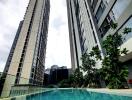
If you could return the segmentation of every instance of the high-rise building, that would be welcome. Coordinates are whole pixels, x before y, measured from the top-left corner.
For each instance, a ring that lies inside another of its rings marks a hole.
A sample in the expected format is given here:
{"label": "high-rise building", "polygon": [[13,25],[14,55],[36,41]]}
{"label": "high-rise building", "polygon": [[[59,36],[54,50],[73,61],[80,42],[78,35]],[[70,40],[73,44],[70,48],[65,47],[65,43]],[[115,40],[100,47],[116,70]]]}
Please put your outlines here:
{"label": "high-rise building", "polygon": [[49,22],[50,4],[50,0],[30,0],[24,18],[24,20],[20,22],[20,24],[15,38],[6,64],[4,71],[5,75],[4,73],[5,78],[3,86],[2,94],[0,95],[4,96],[2,97],[9,96],[10,92],[12,86],[17,85],[23,85],[21,84],[28,85],[36,85],[40,86],[43,85],[45,62],[46,46],[47,42],[48,26]]}
{"label": "high-rise building", "polygon": [[55,65],[51,66],[50,73],[50,75],[49,80],[50,84],[56,84],[65,79],[68,79],[68,70],[66,66],[58,67],[60,66]]}
{"label": "high-rise building", "polygon": [[[110,34],[114,34],[117,32],[122,33],[123,28],[127,27],[132,28],[132,0],[67,0],[68,19],[69,25],[70,46],[71,48],[71,57],[72,67],[74,68],[78,67],[81,63],[80,56],[85,52],[89,53],[91,50],[93,46],[98,46],[99,48],[102,52],[102,58],[103,56],[103,51],[101,45],[100,45],[103,40]],[[129,74],[128,79],[132,79],[132,54],[132,45],[131,47],[132,41],[132,32],[128,34],[125,37],[124,43],[121,45],[121,49],[123,47],[127,48],[129,51],[127,55],[121,57],[120,60],[125,63],[129,66]],[[110,24],[114,23],[118,23],[118,26],[116,30],[112,30],[110,27]],[[96,65],[99,66],[99,65],[100,64]]]}
{"label": "high-rise building", "polygon": [[16,48],[16,43],[17,43],[20,32],[20,31],[22,27],[23,21],[20,21],[20,23],[18,29],[16,33],[16,35],[13,42],[9,55],[7,59],[7,60],[4,70],[2,74],[2,77],[0,79],[1,83],[0,81],[0,88],[1,86],[0,91],[0,95],[1,93],[3,88],[2,88],[4,84],[6,77],[8,73],[9,68],[12,58],[14,52],[15,46]]}
{"label": "high-rise building", "polygon": [[92,16],[91,10],[88,4],[88,0],[67,0],[67,7],[68,15],[69,31],[70,44],[71,54],[71,61],[72,65],[71,63],[73,69],[74,69],[80,66],[81,64],[81,57],[83,53],[88,52],[88,53],[92,50],[93,46],[98,46],[101,51],[100,41],[98,37],[97,28],[96,28],[97,26],[94,21],[93,18],[93,14]]}
{"label": "high-rise building", "polygon": [[59,67],[58,65],[52,65],[50,69],[49,68],[45,70],[44,79],[45,80],[44,83],[45,86],[52,85],[54,84],[55,85],[62,81],[63,80],[68,79],[69,75],[71,75],[71,70],[66,68],[68,67],[66,66]]}

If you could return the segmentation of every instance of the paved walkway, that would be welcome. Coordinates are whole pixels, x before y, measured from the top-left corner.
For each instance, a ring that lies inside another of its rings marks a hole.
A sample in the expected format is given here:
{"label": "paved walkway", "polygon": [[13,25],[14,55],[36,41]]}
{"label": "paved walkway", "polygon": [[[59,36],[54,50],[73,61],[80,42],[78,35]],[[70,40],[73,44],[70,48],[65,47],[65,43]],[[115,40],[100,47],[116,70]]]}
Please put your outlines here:
{"label": "paved walkway", "polygon": [[89,88],[86,90],[90,91],[102,93],[114,94],[126,96],[132,96],[132,89],[108,89],[106,88],[94,89]]}

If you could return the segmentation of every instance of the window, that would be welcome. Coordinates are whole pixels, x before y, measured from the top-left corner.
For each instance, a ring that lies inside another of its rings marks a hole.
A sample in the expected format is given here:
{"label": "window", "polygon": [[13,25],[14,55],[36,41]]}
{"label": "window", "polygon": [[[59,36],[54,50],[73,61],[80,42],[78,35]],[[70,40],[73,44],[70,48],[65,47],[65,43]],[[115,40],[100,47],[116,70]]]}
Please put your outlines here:
{"label": "window", "polygon": [[108,14],[101,26],[99,30],[101,34],[102,39],[104,36],[110,28],[110,25],[113,24],[113,20],[111,18],[109,14]]}
{"label": "window", "polygon": [[108,5],[110,1],[111,0],[104,0],[104,2]]}
{"label": "window", "polygon": [[88,48],[85,44],[84,46],[84,52],[85,54],[88,50]]}
{"label": "window", "polygon": [[31,78],[35,77],[34,76],[33,72],[31,75]]}
{"label": "window", "polygon": [[15,84],[18,84],[19,79],[17,78],[16,77]]}
{"label": "window", "polygon": [[82,28],[81,32],[81,36],[83,36],[84,32],[84,28]]}
{"label": "window", "polygon": [[[121,15],[124,11],[130,2],[132,0],[128,0],[127,2],[124,0],[117,0],[111,11],[109,13],[102,24],[99,30],[101,34],[101,37],[105,37],[104,36],[110,28],[110,24],[114,22],[116,23],[116,22]],[[109,2],[109,0],[104,0],[107,1]]]}
{"label": "window", "polygon": [[26,55],[22,53],[21,58],[22,58]]}
{"label": "window", "polygon": [[21,72],[22,69],[20,68],[18,68],[18,72]]}
{"label": "window", "polygon": [[117,0],[110,13],[111,18],[113,18],[113,20],[117,20],[121,15],[130,3],[132,1],[130,0]]}
{"label": "window", "polygon": [[95,17],[97,21],[98,22],[102,15],[106,7],[104,3],[103,2],[102,0],[100,4],[100,5],[96,14]]}
{"label": "window", "polygon": [[23,56],[20,60],[20,62],[23,62]]}
{"label": "window", "polygon": [[24,54],[26,51],[24,48],[22,52]]}
{"label": "window", "polygon": [[93,0],[92,8],[93,10],[94,11],[96,7],[96,5],[98,1],[99,0]]}
{"label": "window", "polygon": [[27,46],[26,47],[25,43],[23,49],[26,50]]}
{"label": "window", "polygon": [[94,38],[96,44],[97,42],[97,38],[96,40],[95,32],[93,30],[93,34]]}
{"label": "window", "polygon": [[84,44],[86,40],[86,38],[84,38],[83,41],[82,45],[84,45]]}
{"label": "window", "polygon": [[20,67],[22,67],[22,63],[20,61],[19,66]]}
{"label": "window", "polygon": [[20,73],[17,73],[16,77],[20,77]]}
{"label": "window", "polygon": [[32,72],[35,72],[35,70],[36,69],[32,68]]}
{"label": "window", "polygon": [[94,0],[90,0],[91,5],[92,5]]}
{"label": "window", "polygon": [[[132,28],[132,16],[124,25],[119,31],[122,33],[124,28],[128,27],[126,28]],[[132,38],[132,32],[128,33],[129,34],[122,36],[125,38],[124,42],[125,42],[131,38]]]}

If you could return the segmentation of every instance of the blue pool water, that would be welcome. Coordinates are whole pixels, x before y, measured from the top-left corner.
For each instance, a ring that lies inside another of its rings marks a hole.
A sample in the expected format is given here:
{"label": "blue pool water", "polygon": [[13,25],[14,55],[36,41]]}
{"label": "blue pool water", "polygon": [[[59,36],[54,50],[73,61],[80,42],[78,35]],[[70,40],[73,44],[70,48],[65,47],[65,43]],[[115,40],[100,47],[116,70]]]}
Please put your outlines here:
{"label": "blue pool water", "polygon": [[26,97],[26,100],[132,100],[132,97],[126,96],[114,95],[102,93],[90,92],[87,91],[83,89],[62,89],[64,90],[60,89],[62,90],[56,89],[58,90],[54,90],[52,91],[46,92],[39,94],[31,95]]}

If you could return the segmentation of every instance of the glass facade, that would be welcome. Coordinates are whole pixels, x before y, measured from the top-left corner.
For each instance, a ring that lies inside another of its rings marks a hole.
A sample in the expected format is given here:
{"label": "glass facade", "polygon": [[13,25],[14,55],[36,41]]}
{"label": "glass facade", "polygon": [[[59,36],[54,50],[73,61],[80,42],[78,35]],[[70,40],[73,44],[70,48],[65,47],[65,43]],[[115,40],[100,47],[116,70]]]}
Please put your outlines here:
{"label": "glass facade", "polygon": [[111,0],[104,0],[105,3],[106,1],[107,5],[110,1]]}
{"label": "glass facade", "polygon": [[39,32],[37,36],[36,45],[36,47],[34,53],[34,59],[32,64],[32,68],[30,76],[30,84],[33,84],[42,85],[43,81],[44,67],[45,60],[46,46],[47,42],[48,26],[49,15],[50,5],[49,0],[46,0],[45,2],[45,6],[43,14],[43,18],[41,23],[41,27]]}
{"label": "glass facade", "polygon": [[97,0],[93,0],[92,6],[91,7],[93,11],[95,10],[97,2],[99,1]]}
{"label": "glass facade", "polygon": [[110,28],[110,24],[114,23],[112,22],[114,21],[110,18],[109,14],[108,14],[101,26],[99,30],[102,38],[104,37],[104,36]]}
{"label": "glass facade", "polygon": [[131,1],[132,0],[127,0],[127,2],[124,0],[117,0],[112,9],[108,14],[105,19],[100,28],[99,27],[99,32],[100,32],[102,39],[104,37],[107,32],[110,28],[110,26],[113,22],[116,23],[118,19],[128,6]]}
{"label": "glass facade", "polygon": [[118,20],[118,19],[125,10],[131,1],[132,0],[117,0],[115,4],[112,9],[110,15],[112,19],[113,17],[113,20]]}
{"label": "glass facade", "polygon": [[[79,47],[79,53],[77,52],[78,54],[82,54],[82,53],[87,51],[88,54],[90,50],[91,52],[91,47],[97,45],[101,52],[101,54],[102,58],[105,54],[105,50],[100,46],[104,38],[105,40],[105,35],[113,34],[120,29],[118,28],[122,26],[124,27],[127,27],[132,28],[132,18],[128,19],[131,14],[132,14],[130,9],[130,11],[128,10],[132,7],[129,6],[132,5],[132,0],[78,0],[74,0],[75,6],[76,4],[75,10],[75,14],[73,13],[67,17],[71,18],[69,16],[74,15],[76,14],[76,18],[74,20],[75,22],[71,22],[71,23],[75,24],[75,28],[77,36],[77,41],[76,43],[81,47],[81,51]],[[116,30],[109,29],[113,23],[118,23],[118,26]],[[132,36],[132,32],[125,36],[126,40],[129,40]],[[97,66],[101,67],[101,62],[99,62],[98,64],[97,62]],[[79,1],[79,7],[77,3],[75,2]],[[67,0],[69,2],[73,0],[68,0]],[[74,4],[73,5],[69,5],[71,6],[71,9]],[[70,7],[68,9],[69,11]],[[74,11],[74,8],[72,10]],[[69,20],[68,20],[69,22],[71,21]],[[126,21],[126,24],[124,24],[125,23]],[[69,26],[71,27],[70,24]],[[77,22],[76,24],[76,20]],[[73,25],[72,27],[74,27]],[[78,38],[79,36],[79,40]],[[77,27],[76,25],[77,24]]]}
{"label": "glass facade", "polygon": [[[123,29],[126,28],[131,28],[132,31],[132,16],[123,26],[120,30],[120,32],[123,32]],[[123,34],[124,41],[122,42],[125,42],[130,39],[132,38],[132,32],[129,33],[124,35]]]}
{"label": "glass facade", "polygon": [[83,36],[84,32],[83,27],[82,28],[83,22],[81,20],[81,15],[78,1],[74,4],[76,5],[75,8],[76,15],[77,23],[78,30],[80,42],[80,45],[82,53],[84,52],[84,41],[85,43]]}
{"label": "glass facade", "polygon": [[97,23],[100,19],[106,7],[103,1],[101,1],[100,5],[96,14],[95,17],[97,21]]}

